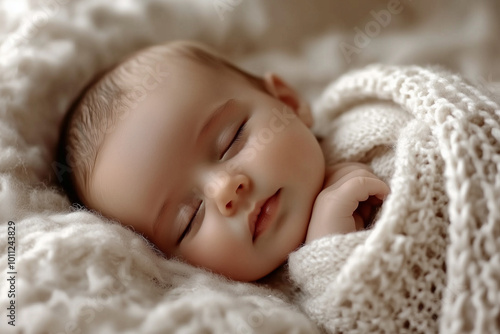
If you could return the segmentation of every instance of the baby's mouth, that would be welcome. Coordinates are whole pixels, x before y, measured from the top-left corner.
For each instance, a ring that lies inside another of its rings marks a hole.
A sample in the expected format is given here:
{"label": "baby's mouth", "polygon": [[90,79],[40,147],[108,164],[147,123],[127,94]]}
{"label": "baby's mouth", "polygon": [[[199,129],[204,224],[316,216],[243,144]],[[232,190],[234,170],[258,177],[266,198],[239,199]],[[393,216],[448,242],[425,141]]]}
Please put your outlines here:
{"label": "baby's mouth", "polygon": [[255,220],[253,224],[251,224],[253,232],[253,241],[255,241],[274,221],[279,208],[280,200],[279,202],[281,189],[280,189],[266,200],[262,204],[262,201],[258,203],[253,213],[252,213]]}

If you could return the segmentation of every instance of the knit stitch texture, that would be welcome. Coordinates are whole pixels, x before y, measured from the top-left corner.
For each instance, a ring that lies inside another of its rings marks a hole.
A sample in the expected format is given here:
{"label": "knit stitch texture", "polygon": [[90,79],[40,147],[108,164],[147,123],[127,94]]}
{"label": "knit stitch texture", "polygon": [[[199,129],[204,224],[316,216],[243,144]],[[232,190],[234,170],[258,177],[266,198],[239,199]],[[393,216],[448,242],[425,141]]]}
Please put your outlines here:
{"label": "knit stitch texture", "polygon": [[[388,180],[391,190],[374,229],[362,233],[322,238],[292,254],[289,263],[292,280],[303,288],[299,300],[307,314],[330,333],[367,333],[371,332],[400,333],[406,332],[421,333],[441,332],[446,333],[494,333],[500,331],[500,111],[496,103],[457,76],[438,69],[375,65],[346,75],[330,86],[315,106],[320,123],[317,131],[324,134],[329,163],[354,160],[372,163],[375,172]],[[397,135],[393,152],[387,147]]]}

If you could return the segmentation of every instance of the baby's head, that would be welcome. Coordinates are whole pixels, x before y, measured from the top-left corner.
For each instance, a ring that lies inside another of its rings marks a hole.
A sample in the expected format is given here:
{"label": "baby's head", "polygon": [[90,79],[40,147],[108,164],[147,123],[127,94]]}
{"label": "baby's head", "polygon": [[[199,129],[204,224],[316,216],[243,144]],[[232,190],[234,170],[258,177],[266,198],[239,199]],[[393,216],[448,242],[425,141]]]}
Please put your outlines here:
{"label": "baby's head", "polygon": [[194,265],[203,267],[237,280],[250,281],[263,277],[281,265],[290,253],[304,241],[314,201],[322,186],[325,171],[323,154],[317,141],[310,129],[312,118],[308,105],[279,77],[271,73],[259,78],[240,70],[204,47],[191,42],[173,42],[140,51],[114,67],[90,86],[75,105],[69,120],[64,137],[66,156],[72,169],[71,175],[72,187],[82,204],[141,233],[168,256],[178,257]]}

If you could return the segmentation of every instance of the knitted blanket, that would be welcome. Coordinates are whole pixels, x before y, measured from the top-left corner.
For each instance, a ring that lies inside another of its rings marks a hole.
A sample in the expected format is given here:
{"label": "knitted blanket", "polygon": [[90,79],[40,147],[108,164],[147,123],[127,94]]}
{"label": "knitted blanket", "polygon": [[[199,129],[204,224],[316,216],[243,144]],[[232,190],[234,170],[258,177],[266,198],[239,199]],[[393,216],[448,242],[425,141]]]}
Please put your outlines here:
{"label": "knitted blanket", "polygon": [[486,94],[464,82],[460,77],[440,70],[417,67],[373,66],[348,74],[329,86],[316,106],[320,133],[324,134],[329,163],[354,160],[370,163],[377,174],[389,182],[391,190],[373,230],[353,234],[322,238],[292,254],[289,263],[291,277],[303,290],[298,300],[310,317],[330,332],[342,333],[403,332],[426,333],[438,332],[449,333],[496,333],[500,331],[500,107]]}

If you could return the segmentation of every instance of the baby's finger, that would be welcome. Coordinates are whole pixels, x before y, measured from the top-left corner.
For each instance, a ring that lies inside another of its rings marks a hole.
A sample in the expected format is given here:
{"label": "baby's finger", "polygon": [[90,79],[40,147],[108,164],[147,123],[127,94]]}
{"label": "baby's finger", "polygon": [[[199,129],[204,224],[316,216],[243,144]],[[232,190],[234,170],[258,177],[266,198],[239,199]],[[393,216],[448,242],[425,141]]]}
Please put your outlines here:
{"label": "baby's finger", "polygon": [[353,213],[358,207],[360,203],[366,201],[371,196],[385,197],[389,192],[389,187],[384,182],[379,179],[364,177],[359,177],[351,179],[343,184],[340,188],[321,194],[317,197],[316,201],[327,203],[329,208],[333,212],[341,212],[346,215],[352,215]]}
{"label": "baby's finger", "polygon": [[384,200],[375,196],[370,196],[366,202],[370,205],[373,206],[378,206],[382,205],[383,201]]}
{"label": "baby's finger", "polygon": [[339,178],[339,174],[334,174],[332,178],[329,180],[330,186],[334,189],[336,189],[342,186],[343,184],[351,179],[358,177],[367,177],[371,178],[378,179],[378,177],[367,169],[358,169],[360,168],[349,171],[349,173],[344,174],[340,177]]}
{"label": "baby's finger", "polygon": [[[345,182],[345,178],[342,182],[340,180],[356,171],[360,171],[354,176],[361,176],[369,174],[375,176],[371,172],[371,170],[369,166],[359,163],[349,162],[344,163],[340,163],[333,166],[327,168],[326,175],[329,175],[326,180],[324,187],[327,187],[331,185],[340,181],[341,183]],[[366,174],[361,174],[364,170]]]}
{"label": "baby's finger", "polygon": [[390,190],[386,183],[381,180],[377,178],[369,177],[358,177],[347,180],[341,187],[345,191],[345,195],[350,197],[351,199],[359,202],[366,201],[370,196],[374,196],[380,199],[383,199],[389,194]]}

